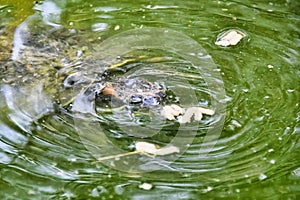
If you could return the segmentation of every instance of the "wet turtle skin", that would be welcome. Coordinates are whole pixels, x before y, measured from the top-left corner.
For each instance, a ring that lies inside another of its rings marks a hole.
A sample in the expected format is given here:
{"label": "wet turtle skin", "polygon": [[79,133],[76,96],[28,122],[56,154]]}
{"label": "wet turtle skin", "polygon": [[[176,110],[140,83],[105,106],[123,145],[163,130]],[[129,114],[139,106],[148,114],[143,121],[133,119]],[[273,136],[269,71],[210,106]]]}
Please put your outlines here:
{"label": "wet turtle skin", "polygon": [[160,105],[165,96],[165,92],[162,90],[158,84],[149,82],[145,80],[136,78],[129,79],[119,80],[115,82],[106,82],[104,87],[97,96],[101,98],[103,94],[104,95],[112,95],[114,99],[120,100],[126,104],[137,105],[141,107],[157,106]]}
{"label": "wet turtle skin", "polygon": [[91,40],[91,34],[78,32],[64,28],[54,29],[34,20],[27,25],[30,29],[21,30],[19,35],[21,43],[21,48],[15,47],[11,55],[14,59],[5,60],[0,62],[1,80],[1,84],[6,84],[18,87],[30,87],[42,83],[44,92],[56,103],[63,106],[69,106],[78,94],[85,89],[96,97],[90,101],[96,100],[99,106],[106,101],[120,102],[114,105],[120,105],[129,104],[143,107],[159,105],[164,98],[164,92],[158,84],[149,82],[140,78],[128,78],[120,76],[116,76],[107,72],[111,66],[103,63],[92,56],[93,44],[100,43]]}
{"label": "wet turtle skin", "polygon": [[134,105],[137,107],[147,107],[156,106],[160,105],[165,97],[165,92],[159,84],[154,82],[150,82],[140,78],[116,78],[112,80],[106,81],[104,77],[92,79],[88,77],[84,77],[77,73],[67,76],[64,82],[64,87],[71,89],[78,88],[82,88],[86,87],[85,91],[87,96],[93,93],[91,101],[96,100],[98,106],[103,106],[108,104],[112,107],[115,107],[125,105]]}

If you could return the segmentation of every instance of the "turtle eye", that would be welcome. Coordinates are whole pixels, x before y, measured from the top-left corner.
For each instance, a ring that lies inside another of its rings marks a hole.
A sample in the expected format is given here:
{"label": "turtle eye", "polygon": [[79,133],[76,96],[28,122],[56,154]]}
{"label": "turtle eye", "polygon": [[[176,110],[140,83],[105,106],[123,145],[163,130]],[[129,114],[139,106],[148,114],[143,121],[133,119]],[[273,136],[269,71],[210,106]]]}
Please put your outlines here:
{"label": "turtle eye", "polygon": [[78,76],[77,78],[75,75],[71,75],[69,76],[65,79],[63,83],[65,88],[69,88],[73,87],[78,80]]}
{"label": "turtle eye", "polygon": [[143,104],[147,105],[156,106],[154,105],[159,105],[159,98],[154,96],[147,96],[143,98]]}
{"label": "turtle eye", "polygon": [[143,97],[139,95],[133,95],[132,97],[131,95],[130,103],[137,104],[138,103],[142,103],[143,101]]}
{"label": "turtle eye", "polygon": [[167,95],[162,91],[158,91],[160,92],[157,92],[154,94],[161,98],[163,98]]}

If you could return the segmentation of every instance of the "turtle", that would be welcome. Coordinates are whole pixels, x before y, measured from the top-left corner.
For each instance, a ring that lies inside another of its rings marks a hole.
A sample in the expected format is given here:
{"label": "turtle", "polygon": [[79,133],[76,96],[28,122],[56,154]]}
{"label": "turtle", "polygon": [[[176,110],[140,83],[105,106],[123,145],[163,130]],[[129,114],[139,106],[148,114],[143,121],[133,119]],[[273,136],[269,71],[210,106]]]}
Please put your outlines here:
{"label": "turtle", "polygon": [[[72,108],[74,101],[80,99],[85,103],[89,104],[88,108],[90,112],[94,112],[94,105],[105,107],[118,107],[127,106],[129,112],[145,108],[162,108],[161,115],[169,120],[173,120],[180,115],[184,115],[185,110],[174,106],[170,106],[165,109],[163,109],[166,104],[176,103],[176,96],[162,83],[147,80],[141,77],[127,77],[123,75],[136,66],[135,64],[141,61],[147,61],[147,55],[134,54],[126,55],[116,55],[114,60],[110,60],[110,62],[99,60],[94,52],[101,38],[87,31],[75,30],[62,27],[55,27],[45,24],[38,18],[31,18],[20,24],[14,35],[14,47],[9,60],[0,60],[0,66],[2,85],[7,84],[11,86],[20,87],[33,88],[38,85],[41,85],[43,91],[52,102],[62,108],[68,109]],[[190,110],[188,117],[185,121],[189,123],[190,119],[199,109]],[[150,55],[151,61],[158,61],[160,58],[153,59]],[[159,112],[159,109],[152,109]],[[173,99],[169,98],[171,95]]]}
{"label": "turtle", "polygon": [[57,105],[66,109],[71,108],[73,102],[82,91],[89,97],[87,99],[98,106],[108,106],[119,107],[125,105],[130,105],[133,109],[160,106],[166,97],[164,86],[155,82],[151,82],[139,77],[130,78],[122,76],[127,71],[123,69],[128,63],[136,63],[141,56],[137,55],[126,55],[121,56],[117,55],[115,60],[110,63],[104,63],[96,58],[93,53],[96,43],[99,43],[98,37],[92,37],[90,33],[83,31],[64,28],[55,28],[44,24],[36,19],[32,19],[20,25],[21,29],[17,30],[14,35],[15,39],[14,46],[10,59],[0,61],[0,66],[2,85],[5,84],[15,87],[34,87],[39,84],[42,84],[42,89],[51,100]]}

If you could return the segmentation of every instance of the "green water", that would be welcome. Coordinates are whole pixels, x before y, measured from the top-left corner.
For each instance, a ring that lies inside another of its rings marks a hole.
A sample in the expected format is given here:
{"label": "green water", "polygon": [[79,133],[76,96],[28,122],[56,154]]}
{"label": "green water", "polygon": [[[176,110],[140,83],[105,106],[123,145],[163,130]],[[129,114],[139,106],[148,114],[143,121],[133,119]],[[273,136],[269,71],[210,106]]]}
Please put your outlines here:
{"label": "green water", "polygon": [[[48,1],[16,3],[0,0],[0,69],[1,75],[0,86],[0,179],[1,199],[212,199],[300,199],[300,194],[300,54],[300,4],[296,1],[109,1]],[[102,70],[101,66],[119,63],[118,55],[136,59],[122,66],[128,70],[116,69],[112,77],[142,77],[163,83],[180,97],[180,104],[211,107],[217,111],[212,117],[206,116],[201,122],[188,125],[180,125],[176,122],[167,122],[156,115],[146,120],[138,115],[132,120],[127,113],[118,108],[111,110],[100,107],[89,116],[80,112],[91,108],[79,94],[81,90],[61,90],[61,83],[65,80],[62,74],[85,71],[89,77]],[[96,158],[134,151],[132,145],[137,141],[146,141],[162,145],[175,144],[183,150],[178,156],[172,155],[153,157],[137,154],[99,162]],[[247,35],[237,46],[221,47],[214,45],[218,35],[227,29],[238,29]],[[73,115],[75,111],[62,105],[75,95],[73,110],[78,106],[79,115]],[[150,190],[141,187],[144,182],[152,185]]]}

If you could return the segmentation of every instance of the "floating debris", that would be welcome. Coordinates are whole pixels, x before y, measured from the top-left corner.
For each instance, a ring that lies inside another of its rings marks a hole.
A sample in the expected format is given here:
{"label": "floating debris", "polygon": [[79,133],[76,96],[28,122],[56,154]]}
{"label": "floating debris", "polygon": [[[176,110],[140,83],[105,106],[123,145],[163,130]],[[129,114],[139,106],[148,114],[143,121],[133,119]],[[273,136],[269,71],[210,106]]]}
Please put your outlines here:
{"label": "floating debris", "polygon": [[217,41],[215,43],[216,45],[221,46],[227,47],[228,46],[232,45],[232,46],[236,45],[240,42],[242,38],[246,36],[246,34],[238,30],[232,29],[222,33],[222,34],[218,36]]}
{"label": "floating debris", "polygon": [[149,183],[144,183],[140,185],[139,184],[139,188],[146,190],[148,190],[152,189],[153,185]]}
{"label": "floating debris", "polygon": [[171,145],[164,147],[160,148],[160,147],[154,144],[146,142],[136,142],[135,145],[136,151],[142,153],[151,154],[155,156],[158,155],[162,156],[163,155],[167,155],[175,153],[179,153],[180,151],[178,147]]}
{"label": "floating debris", "polygon": [[117,159],[121,157],[127,156],[135,154],[139,154],[139,153],[147,155],[151,157],[152,156],[160,156],[167,155],[175,153],[180,153],[180,149],[178,147],[171,145],[169,145],[165,147],[160,148],[159,146],[152,143],[144,142],[136,142],[135,145],[135,151],[114,155],[109,156],[101,157],[96,160],[101,161],[112,159]]}
{"label": "floating debris", "polygon": [[202,119],[203,115],[203,114],[208,115],[213,115],[215,111],[207,108],[199,107],[191,107],[186,109],[186,110],[177,105],[173,104],[172,105],[168,105],[164,107],[161,113],[161,115],[169,120],[175,120],[177,117],[178,122],[181,123],[189,123],[193,120],[192,119],[195,121],[199,121]]}
{"label": "floating debris", "polygon": [[273,69],[275,67],[273,65],[269,64],[266,66],[270,69]]}
{"label": "floating debris", "polygon": [[267,178],[267,177],[268,176],[263,173],[262,172],[259,176],[259,180],[263,180]]}
{"label": "floating debris", "polygon": [[178,122],[181,123],[190,123],[192,119],[193,115],[194,117],[194,121],[199,121],[201,120],[203,116],[202,113],[199,108],[195,107],[190,107],[192,108],[188,108],[183,116],[179,116],[178,118]]}
{"label": "floating debris", "polygon": [[169,106],[169,105],[163,107],[163,109],[161,113],[161,115],[169,120],[175,120],[175,117],[180,116],[178,115],[184,114],[184,109],[177,105],[173,104]]}
{"label": "floating debris", "polygon": [[271,164],[275,164],[276,162],[276,160],[272,159],[269,161]]}
{"label": "floating debris", "polygon": [[135,149],[140,152],[145,152],[150,154],[154,154],[157,150],[157,146],[154,144],[146,142],[136,142],[135,145]]}
{"label": "floating debris", "polygon": [[203,114],[210,115],[214,115],[214,110],[201,107],[196,107],[199,111],[200,112]]}

